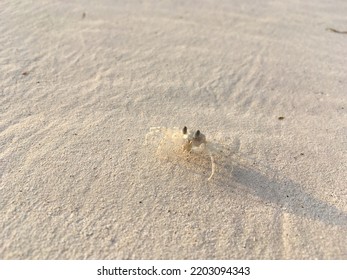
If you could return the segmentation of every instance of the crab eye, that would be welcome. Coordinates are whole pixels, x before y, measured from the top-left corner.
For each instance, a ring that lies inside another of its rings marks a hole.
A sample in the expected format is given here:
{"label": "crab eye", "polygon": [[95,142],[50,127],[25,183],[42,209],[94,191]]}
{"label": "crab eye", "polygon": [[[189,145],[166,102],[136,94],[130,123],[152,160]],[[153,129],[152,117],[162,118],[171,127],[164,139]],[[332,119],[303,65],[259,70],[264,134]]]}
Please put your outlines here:
{"label": "crab eye", "polygon": [[183,134],[187,134],[187,127],[185,126],[182,131],[183,131]]}
{"label": "crab eye", "polygon": [[200,130],[197,130],[194,135],[194,138],[198,138],[200,135]]}

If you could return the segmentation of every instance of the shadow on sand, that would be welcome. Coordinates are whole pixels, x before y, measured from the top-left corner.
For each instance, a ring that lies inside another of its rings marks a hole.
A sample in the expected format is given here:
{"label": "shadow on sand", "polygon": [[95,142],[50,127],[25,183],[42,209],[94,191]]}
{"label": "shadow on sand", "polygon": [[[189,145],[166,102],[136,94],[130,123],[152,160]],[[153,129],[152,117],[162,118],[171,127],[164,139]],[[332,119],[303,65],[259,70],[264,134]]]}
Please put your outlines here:
{"label": "shadow on sand", "polygon": [[274,172],[263,172],[251,166],[243,165],[233,165],[230,163],[225,165],[224,165],[222,173],[217,176],[217,183],[233,191],[242,191],[252,195],[262,200],[266,203],[274,204],[286,211],[294,214],[300,216],[321,221],[328,225],[347,226],[347,214],[339,209],[335,206],[323,201],[304,191],[304,188],[291,180],[280,180],[270,174]]}

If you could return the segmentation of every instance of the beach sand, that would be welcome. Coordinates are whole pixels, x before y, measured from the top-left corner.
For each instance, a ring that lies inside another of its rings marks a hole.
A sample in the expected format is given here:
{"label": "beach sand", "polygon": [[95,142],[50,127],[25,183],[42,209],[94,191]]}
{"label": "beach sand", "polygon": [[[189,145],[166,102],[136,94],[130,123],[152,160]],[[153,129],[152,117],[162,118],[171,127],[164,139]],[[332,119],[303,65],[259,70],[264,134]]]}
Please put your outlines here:
{"label": "beach sand", "polygon": [[[322,0],[306,3],[299,1],[110,1],[0,1],[0,259],[347,259],[347,153],[347,34],[332,31],[347,31],[347,2]],[[216,175],[208,181],[210,169],[208,158],[188,161],[178,157],[165,157],[171,150],[156,151],[161,134],[157,133],[144,142],[150,127],[184,127],[202,130],[210,144],[220,148],[215,154]]]}

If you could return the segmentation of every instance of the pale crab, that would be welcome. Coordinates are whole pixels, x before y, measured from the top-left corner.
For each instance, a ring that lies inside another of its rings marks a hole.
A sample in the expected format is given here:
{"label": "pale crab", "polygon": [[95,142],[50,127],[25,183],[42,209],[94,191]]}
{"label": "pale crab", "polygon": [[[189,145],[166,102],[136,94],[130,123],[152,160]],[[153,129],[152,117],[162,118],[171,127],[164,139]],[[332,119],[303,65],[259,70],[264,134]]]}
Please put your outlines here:
{"label": "pale crab", "polygon": [[210,180],[214,176],[216,168],[214,156],[218,151],[218,145],[207,141],[206,136],[198,130],[194,131],[190,131],[185,125],[183,129],[175,128],[155,127],[151,127],[149,132],[146,136],[146,143],[150,142],[154,138],[159,138],[159,141],[157,150],[157,154],[168,157],[174,157],[176,160],[182,158],[187,162],[193,162],[197,165],[206,164],[206,156],[210,158],[211,172],[207,180]]}

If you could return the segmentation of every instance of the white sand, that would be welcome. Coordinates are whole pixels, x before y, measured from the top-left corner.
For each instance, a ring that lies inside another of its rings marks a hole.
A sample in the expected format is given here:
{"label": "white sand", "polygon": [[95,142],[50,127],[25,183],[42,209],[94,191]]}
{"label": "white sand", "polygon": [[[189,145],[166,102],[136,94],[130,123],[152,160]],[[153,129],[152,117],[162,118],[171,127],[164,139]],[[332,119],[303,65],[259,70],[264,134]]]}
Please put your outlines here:
{"label": "white sand", "polygon": [[[301,1],[113,1],[0,1],[0,259],[323,259],[347,259],[347,156],[347,35],[331,32],[325,28],[347,31],[347,1],[318,0],[311,4]],[[232,155],[222,154],[227,165],[221,165],[215,177],[207,183],[209,169],[160,160],[155,154],[155,143],[144,146],[145,136],[151,126],[184,127],[201,129],[209,139],[232,151]]]}

